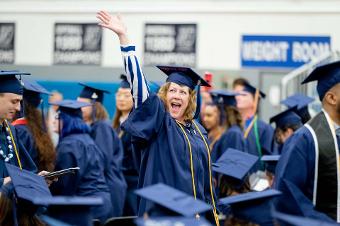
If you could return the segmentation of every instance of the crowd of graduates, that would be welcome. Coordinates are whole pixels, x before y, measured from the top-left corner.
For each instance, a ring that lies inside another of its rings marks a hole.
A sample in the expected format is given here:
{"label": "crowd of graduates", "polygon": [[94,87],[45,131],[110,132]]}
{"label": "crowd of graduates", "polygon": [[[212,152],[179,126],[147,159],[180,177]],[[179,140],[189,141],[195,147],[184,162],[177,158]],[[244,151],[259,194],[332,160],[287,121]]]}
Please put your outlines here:
{"label": "crowd of graduates", "polygon": [[[112,92],[84,83],[79,83],[83,88],[76,100],[67,100],[57,93],[52,93],[30,78],[29,73],[17,71],[0,71],[0,225],[61,225],[65,222],[72,225],[260,225],[336,225],[340,220],[340,172],[339,168],[340,120],[340,61],[316,67],[302,83],[317,81],[317,90],[322,106],[322,111],[312,118],[308,111],[308,105],[315,99],[301,94],[292,95],[281,101],[287,109],[270,118],[269,124],[258,117],[259,102],[264,100],[267,95],[242,78],[236,79],[231,90],[208,89],[211,85],[190,68],[173,66],[157,66],[165,81],[156,91],[152,90],[135,52],[136,48],[128,39],[127,30],[121,17],[100,10],[97,15],[99,26],[112,31],[119,38],[125,75],[121,75],[121,82],[115,96],[116,106],[114,117],[111,122],[103,103],[105,93]],[[50,110],[44,115],[43,95],[49,95]],[[51,176],[51,172],[69,169],[70,173]]]}

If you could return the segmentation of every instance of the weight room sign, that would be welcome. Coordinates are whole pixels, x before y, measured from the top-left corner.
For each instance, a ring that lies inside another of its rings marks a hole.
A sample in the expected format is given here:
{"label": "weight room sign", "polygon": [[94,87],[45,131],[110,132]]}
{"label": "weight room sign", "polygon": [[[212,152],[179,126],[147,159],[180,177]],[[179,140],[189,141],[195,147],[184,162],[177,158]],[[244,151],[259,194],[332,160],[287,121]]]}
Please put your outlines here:
{"label": "weight room sign", "polygon": [[144,49],[144,64],[149,66],[160,65],[173,65],[182,66],[195,67],[196,63],[196,44],[197,28],[196,24],[145,24]]}
{"label": "weight room sign", "polygon": [[55,23],[54,50],[54,64],[73,64],[94,65],[98,65],[101,63],[102,33],[102,29],[96,23],[90,24],[59,23]]}
{"label": "weight room sign", "polygon": [[15,33],[15,24],[13,23],[0,23],[0,64],[13,64],[14,62],[15,55],[14,51],[15,51],[14,47]]}
{"label": "weight room sign", "polygon": [[273,36],[251,35],[243,35],[241,45],[241,63],[242,67],[269,67],[292,68],[298,67],[306,63],[331,51],[331,38],[328,36]]}

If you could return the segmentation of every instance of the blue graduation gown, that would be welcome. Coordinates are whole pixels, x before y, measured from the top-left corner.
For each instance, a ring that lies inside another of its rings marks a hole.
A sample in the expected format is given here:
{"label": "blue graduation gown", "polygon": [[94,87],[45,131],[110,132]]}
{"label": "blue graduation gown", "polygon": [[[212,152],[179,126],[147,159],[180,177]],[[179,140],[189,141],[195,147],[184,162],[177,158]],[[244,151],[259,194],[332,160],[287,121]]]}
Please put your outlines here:
{"label": "blue graduation gown", "polygon": [[[270,125],[259,119],[257,119],[257,129],[259,138],[259,142],[261,147],[261,155],[259,152],[258,148],[257,148],[255,132],[255,125],[253,126],[248,135],[245,142],[245,146],[248,153],[255,155],[259,157],[263,156],[264,155],[269,155],[277,153],[277,149],[274,138],[274,130]],[[254,168],[254,170],[260,169],[264,170],[263,165],[263,164],[259,161]],[[253,118],[251,118],[247,120],[246,125],[249,124],[252,119]]]}
{"label": "blue graduation gown", "polygon": [[[323,213],[316,211],[313,204],[314,175],[315,165],[315,146],[313,138],[309,130],[304,126],[298,130],[287,140],[283,146],[281,156],[276,168],[274,184],[275,188],[283,192],[282,196],[278,198],[277,207],[278,210],[282,212],[294,215],[299,215],[320,220],[333,222],[333,220]],[[294,197],[287,188],[285,180],[293,185]]]}
{"label": "blue graduation gown", "polygon": [[240,127],[236,125],[234,125],[231,127],[223,133],[219,140],[215,144],[211,153],[211,160],[213,163],[217,161],[220,156],[229,148],[233,148],[241,151],[245,151],[245,141],[243,137],[243,133]]}
{"label": "blue graduation gown", "polygon": [[124,131],[120,131],[118,130],[117,133],[121,132],[122,134],[120,138],[122,142],[124,152],[123,161],[123,172],[127,185],[126,199],[125,201],[123,215],[128,216],[133,216],[137,215],[137,197],[134,192],[137,188],[138,183],[141,154],[141,152],[134,150],[131,141],[131,136],[128,132]]}
{"label": "blue graduation gown", "polygon": [[[131,134],[134,148],[142,153],[140,172],[140,176],[138,186],[139,188],[158,183],[163,183],[187,193],[193,195],[192,181],[190,167],[190,158],[187,141],[181,129],[176,122],[166,110],[164,105],[157,95],[152,93],[138,108],[131,112],[127,120],[122,124],[122,128]],[[192,147],[192,152],[195,183],[197,198],[205,201],[211,204],[208,158],[208,154],[204,142],[192,123],[184,127]],[[153,203],[144,199],[140,199],[139,206],[139,217],[154,207]],[[207,138],[207,133],[199,123],[198,125],[206,140]],[[158,215],[162,215],[162,213],[154,213]]]}
{"label": "blue graduation gown", "polygon": [[38,153],[36,148],[35,147],[35,142],[32,134],[28,128],[27,125],[23,124],[19,124],[14,126],[16,130],[21,142],[26,149],[32,159],[37,167],[39,168],[38,163],[39,165],[38,158]]}
{"label": "blue graduation gown", "polygon": [[104,168],[104,174],[105,178],[110,190],[111,195],[111,199],[113,207],[113,216],[117,217],[122,215],[124,206],[126,191],[127,186],[123,174],[122,169],[122,165],[123,151],[121,142],[119,138],[114,130],[111,126],[109,121],[95,121],[91,126],[91,135],[96,145],[100,148],[101,152],[102,161],[100,161],[105,163]]}
{"label": "blue graduation gown", "polygon": [[59,177],[58,181],[53,183],[50,188],[53,195],[78,196],[92,196],[101,197],[105,203],[101,206],[96,206],[91,209],[94,218],[99,219],[103,222],[110,217],[112,217],[112,207],[110,193],[104,177],[104,167],[101,163],[100,150],[88,134],[71,134],[61,139],[57,147],[57,159],[55,169],[58,170],[74,167],[80,167],[80,170],[75,174]]}
{"label": "blue graduation gown", "polygon": [[[12,125],[9,125],[11,129],[13,135],[14,141],[17,147],[18,151],[18,153],[22,167],[22,168],[36,173],[38,171],[37,170],[36,166],[28,153],[23,145],[20,141],[15,129]],[[5,162],[2,156],[0,156],[0,186],[2,186],[4,178],[9,176],[9,175],[5,166]],[[9,163],[19,167],[19,164],[16,155],[14,154],[13,158],[10,159]],[[4,127],[0,127],[0,131],[1,141],[6,138],[5,128]],[[7,155],[9,150],[8,151],[7,143],[5,146],[2,141],[1,143],[2,147],[5,152],[6,156]]]}

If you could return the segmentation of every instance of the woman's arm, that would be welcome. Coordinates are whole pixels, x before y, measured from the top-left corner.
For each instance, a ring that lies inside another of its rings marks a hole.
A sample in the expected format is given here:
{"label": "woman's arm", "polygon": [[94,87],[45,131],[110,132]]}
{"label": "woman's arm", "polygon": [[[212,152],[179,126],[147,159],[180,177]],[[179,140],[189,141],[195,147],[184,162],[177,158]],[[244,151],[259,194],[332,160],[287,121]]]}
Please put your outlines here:
{"label": "woman's arm", "polygon": [[137,57],[135,53],[135,46],[131,45],[130,44],[127,34],[127,30],[125,25],[120,15],[112,16],[106,11],[101,11],[97,13],[97,17],[100,21],[99,25],[103,27],[113,31],[118,37],[120,41],[122,54],[124,63],[124,68],[127,75],[127,78],[130,84],[131,90],[133,96],[135,108],[138,108],[149,96],[149,88]]}

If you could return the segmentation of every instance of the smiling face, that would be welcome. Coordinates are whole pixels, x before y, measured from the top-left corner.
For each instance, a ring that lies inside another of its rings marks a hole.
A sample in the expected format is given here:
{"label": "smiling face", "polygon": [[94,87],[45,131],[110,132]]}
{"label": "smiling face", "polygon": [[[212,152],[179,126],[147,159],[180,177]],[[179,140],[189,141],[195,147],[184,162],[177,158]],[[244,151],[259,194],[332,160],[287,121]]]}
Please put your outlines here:
{"label": "smiling face", "polygon": [[185,121],[184,120],[184,116],[189,103],[190,93],[189,87],[185,86],[182,86],[171,82],[169,86],[168,90],[166,94],[166,98],[167,108],[171,116],[175,119],[181,122]]}
{"label": "smiling face", "polygon": [[20,95],[12,93],[2,93],[0,96],[0,119],[13,119],[16,113],[16,112],[20,111],[20,102],[22,99],[22,95]]}

